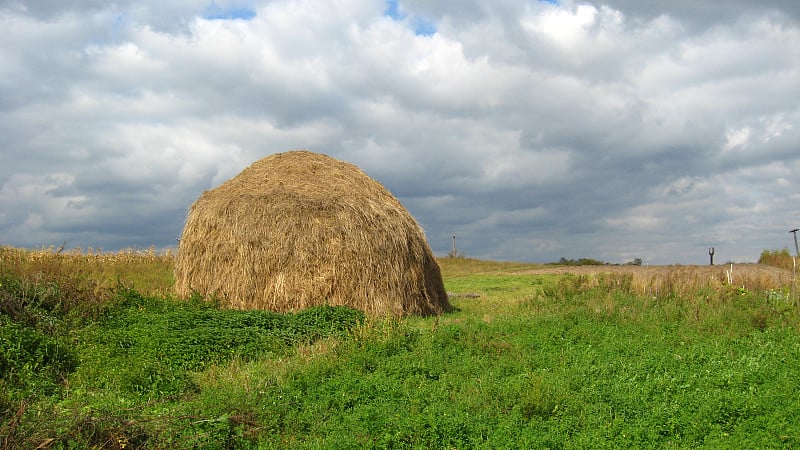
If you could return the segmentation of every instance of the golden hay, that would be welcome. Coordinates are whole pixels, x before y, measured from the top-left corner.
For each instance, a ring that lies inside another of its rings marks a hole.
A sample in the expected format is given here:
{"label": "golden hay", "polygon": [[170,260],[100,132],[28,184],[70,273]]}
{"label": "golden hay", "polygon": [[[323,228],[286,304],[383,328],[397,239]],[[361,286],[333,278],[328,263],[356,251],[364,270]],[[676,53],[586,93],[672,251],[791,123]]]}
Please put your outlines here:
{"label": "golden hay", "polygon": [[353,165],[307,151],[291,151],[270,156],[256,162],[218,188],[206,192],[191,206],[179,246],[175,269],[175,285],[178,296],[187,297],[196,292],[205,296],[216,296],[227,306],[239,309],[265,309],[277,311],[294,311],[321,304],[344,305],[360,309],[372,316],[419,314],[437,314],[450,309],[439,268],[426,241],[423,231],[410,214],[386,188]]}

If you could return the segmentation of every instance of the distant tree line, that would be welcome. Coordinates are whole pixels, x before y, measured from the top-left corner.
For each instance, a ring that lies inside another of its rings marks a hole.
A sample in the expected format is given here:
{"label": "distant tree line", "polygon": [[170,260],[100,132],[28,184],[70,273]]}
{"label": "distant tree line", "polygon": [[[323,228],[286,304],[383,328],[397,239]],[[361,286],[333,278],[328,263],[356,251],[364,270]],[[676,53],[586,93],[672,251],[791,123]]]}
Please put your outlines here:
{"label": "distant tree line", "polygon": [[[553,265],[578,266],[584,266],[611,265],[621,265],[619,264],[614,264],[590,258],[568,259],[563,257],[557,262],[547,263]],[[644,263],[641,258],[636,258],[634,259],[624,264],[625,265],[640,266]]]}

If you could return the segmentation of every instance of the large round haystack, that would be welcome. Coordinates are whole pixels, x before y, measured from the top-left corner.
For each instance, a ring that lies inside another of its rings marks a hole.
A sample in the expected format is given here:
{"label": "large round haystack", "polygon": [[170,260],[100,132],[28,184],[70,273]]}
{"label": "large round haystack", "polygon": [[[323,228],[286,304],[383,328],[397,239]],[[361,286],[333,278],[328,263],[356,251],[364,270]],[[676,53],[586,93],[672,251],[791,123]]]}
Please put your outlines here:
{"label": "large round haystack", "polygon": [[191,207],[180,242],[175,269],[176,290],[179,296],[186,297],[196,292],[205,296],[215,296],[228,306],[241,309],[265,309],[277,311],[294,311],[318,304],[346,305],[363,310],[370,316],[420,314],[437,314],[450,308],[439,269],[420,227],[409,213],[386,188],[353,165],[307,151],[292,151],[273,155],[256,162],[218,188],[205,192]]}

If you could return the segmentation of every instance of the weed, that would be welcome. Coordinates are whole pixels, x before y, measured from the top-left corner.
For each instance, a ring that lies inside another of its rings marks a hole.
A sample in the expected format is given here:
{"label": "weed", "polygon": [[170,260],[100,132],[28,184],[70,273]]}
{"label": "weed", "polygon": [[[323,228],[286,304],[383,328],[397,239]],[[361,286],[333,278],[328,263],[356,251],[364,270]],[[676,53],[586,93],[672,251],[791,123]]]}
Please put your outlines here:
{"label": "weed", "polygon": [[45,395],[51,395],[56,389],[61,380],[77,368],[77,358],[72,348],[65,341],[44,334],[35,329],[12,322],[6,317],[0,316],[0,382],[7,394],[18,399],[26,398],[38,393]]}

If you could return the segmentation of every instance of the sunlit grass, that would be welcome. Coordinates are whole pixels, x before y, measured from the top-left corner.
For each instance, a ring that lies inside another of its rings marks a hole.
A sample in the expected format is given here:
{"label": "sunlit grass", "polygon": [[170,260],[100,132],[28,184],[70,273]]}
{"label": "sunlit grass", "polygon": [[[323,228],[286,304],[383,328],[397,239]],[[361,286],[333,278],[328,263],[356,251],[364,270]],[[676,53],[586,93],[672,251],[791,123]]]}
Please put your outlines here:
{"label": "sunlit grass", "polygon": [[[3,356],[16,371],[32,361],[45,369],[38,379],[2,375],[0,440],[30,449],[46,442],[53,448],[411,448],[792,448],[800,445],[800,403],[795,398],[800,386],[800,316],[785,281],[736,268],[737,283],[730,285],[723,273],[678,267],[649,272],[575,275],[533,273],[542,266],[451,258],[439,260],[455,311],[441,316],[362,320],[331,332],[336,316],[311,314],[299,322],[281,315],[219,310],[200,299],[184,302],[173,299],[170,255],[148,255],[40,254],[3,248],[1,265],[3,318],[17,325],[0,327]],[[25,329],[26,339],[53,354],[20,354],[8,344]],[[266,327],[267,316],[285,325]]]}

